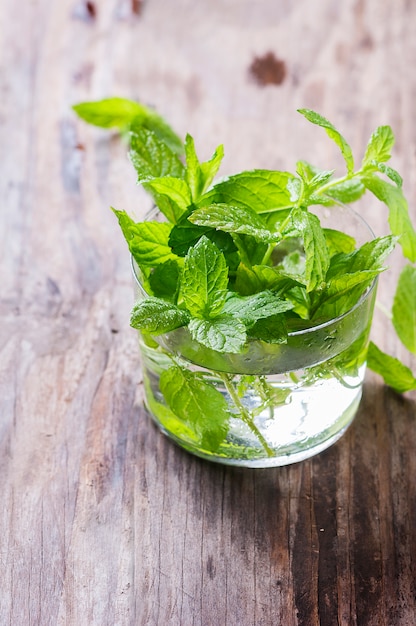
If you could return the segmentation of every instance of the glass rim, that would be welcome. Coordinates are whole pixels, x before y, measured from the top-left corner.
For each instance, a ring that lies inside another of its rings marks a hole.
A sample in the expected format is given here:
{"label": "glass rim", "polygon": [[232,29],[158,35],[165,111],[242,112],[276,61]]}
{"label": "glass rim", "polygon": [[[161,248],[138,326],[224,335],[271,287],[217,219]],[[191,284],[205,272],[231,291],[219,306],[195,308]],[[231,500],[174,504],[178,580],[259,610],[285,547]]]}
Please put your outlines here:
{"label": "glass rim", "polygon": [[[289,337],[297,337],[322,330],[342,320],[351,314],[371,295],[377,284],[378,280],[378,276],[376,276],[369,286],[354,305],[347,311],[322,323],[302,329],[287,332]],[[371,239],[375,239],[375,233],[365,219],[354,209],[350,206],[331,198],[336,205],[351,212],[354,216],[371,235]],[[135,265],[138,265],[134,258],[132,253],[130,253],[130,263],[134,278],[138,286],[142,291],[144,295],[150,296],[144,288],[137,274]],[[145,214],[145,222],[148,216],[159,211],[157,207],[154,207]]]}

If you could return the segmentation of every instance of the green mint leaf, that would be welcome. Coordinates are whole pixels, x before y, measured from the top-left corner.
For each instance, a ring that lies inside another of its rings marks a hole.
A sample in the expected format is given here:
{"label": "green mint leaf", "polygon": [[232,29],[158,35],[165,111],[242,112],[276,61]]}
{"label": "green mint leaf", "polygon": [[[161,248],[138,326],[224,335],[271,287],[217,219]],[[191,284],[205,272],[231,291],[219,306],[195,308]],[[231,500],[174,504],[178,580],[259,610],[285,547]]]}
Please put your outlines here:
{"label": "green mint leaf", "polygon": [[248,334],[250,338],[274,344],[282,344],[287,342],[288,330],[285,315],[277,314],[269,317],[257,320],[255,324],[249,329]]}
{"label": "green mint leaf", "polygon": [[383,269],[383,263],[393,251],[397,241],[397,237],[390,235],[389,235],[373,239],[365,243],[355,251],[349,255],[350,262],[349,271],[352,272],[366,270],[378,270]]}
{"label": "green mint leaf", "polygon": [[224,255],[207,237],[203,236],[194,247],[190,249],[185,259],[182,277],[181,294],[187,308],[192,316],[199,318],[212,318],[218,315],[223,308],[227,294],[228,276],[228,271]]}
{"label": "green mint leaf", "polygon": [[255,265],[261,264],[268,249],[268,244],[260,242],[249,235],[235,234],[232,237],[238,249],[241,261],[244,264],[248,267]]}
{"label": "green mint leaf", "polygon": [[383,377],[385,384],[389,386],[399,393],[403,393],[411,390],[416,389],[416,379],[411,370],[396,358],[389,355],[380,350],[373,342],[370,342],[368,351],[367,364],[370,369]]}
{"label": "green mint leaf", "polygon": [[301,187],[301,182],[298,178],[287,172],[283,172],[267,170],[254,170],[234,175],[223,181],[218,183],[198,202],[198,206],[206,206],[210,204],[227,204],[251,208],[258,213],[265,213],[280,209],[292,207],[299,198]]}
{"label": "green mint leaf", "polygon": [[193,138],[188,134],[185,141],[185,150],[187,167],[186,168],[186,179],[191,190],[194,202],[204,193],[211,183],[218,170],[224,155],[223,145],[218,146],[218,147],[209,161],[202,163],[199,162],[195,149]]}
{"label": "green mint leaf", "polygon": [[182,178],[184,175],[185,168],[174,151],[165,143],[159,139],[155,133],[145,128],[138,128],[135,132],[131,134],[130,147],[130,159],[138,175],[138,182],[141,183],[156,178],[168,176]]}
{"label": "green mint leaf", "polygon": [[159,298],[150,297],[136,303],[133,308],[131,313],[130,324],[132,327],[153,335],[159,335],[173,330],[187,324],[189,320],[189,314],[174,305]]}
{"label": "green mint leaf", "polygon": [[152,109],[147,109],[147,114],[142,114],[135,117],[131,122],[129,130],[133,133],[137,133],[139,129],[144,127],[151,131],[175,153],[180,156],[184,154],[184,147],[183,142],[163,117],[154,112]]}
{"label": "green mint leaf", "polygon": [[172,205],[172,206],[176,207],[175,212],[175,222],[183,214],[186,212],[192,201],[189,187],[185,180],[169,176],[165,176],[163,177],[155,178],[143,184],[145,189],[156,194],[156,198],[161,196],[168,198]]}
{"label": "green mint leaf", "polygon": [[212,156],[208,161],[200,163],[200,166],[202,174],[202,179],[204,182],[201,192],[202,193],[206,191],[212,183],[218,171],[224,156],[224,149],[223,145],[219,145],[214,152]]}
{"label": "green mint leaf", "polygon": [[397,238],[390,235],[382,237],[376,238],[367,242],[357,249],[350,253],[338,253],[331,258],[330,265],[327,274],[327,280],[339,275],[350,274],[360,271],[373,270],[379,270],[383,269],[383,261],[390,255],[394,248]]}
{"label": "green mint leaf", "polygon": [[386,175],[391,180],[395,183],[397,187],[402,187],[403,180],[399,173],[394,169],[384,163],[373,160],[372,162],[374,169]]}
{"label": "green mint leaf", "polygon": [[247,267],[244,263],[240,263],[237,272],[235,285],[235,289],[240,295],[245,296],[252,295],[258,292],[269,290],[273,291],[277,295],[282,295],[289,289],[295,285],[297,281],[279,268],[262,265],[255,265],[251,267]]}
{"label": "green mint leaf", "polygon": [[292,228],[298,231],[303,240],[303,244],[306,256],[305,271],[305,279],[308,292],[320,287],[324,281],[327,270],[329,266],[329,255],[323,230],[317,217],[308,211],[300,209],[294,209],[291,214]]}
{"label": "green mint leaf", "polygon": [[124,236],[127,242],[130,252],[140,267],[154,266],[176,258],[171,249],[168,243],[169,236],[171,228],[171,224],[148,221],[136,223],[130,218],[126,212],[112,209],[118,220]]}
{"label": "green mint leaf", "polygon": [[305,320],[309,320],[310,316],[311,304],[310,296],[307,292],[305,286],[295,285],[285,293],[285,297],[293,304],[293,312],[297,314],[301,318]]}
{"label": "green mint leaf", "polygon": [[148,279],[149,285],[153,295],[170,301],[175,302],[178,293],[181,270],[177,261],[172,259],[160,264],[156,266],[150,274]]}
{"label": "green mint leaf", "polygon": [[327,286],[319,298],[319,306],[315,307],[313,318],[323,318],[336,317],[350,310],[373,281],[382,270],[380,269],[357,271],[353,273],[336,276],[329,281]]}
{"label": "green mint leaf", "polygon": [[211,320],[193,318],[189,323],[189,330],[194,340],[215,351],[226,353],[236,353],[240,352],[246,341],[246,329],[243,323],[229,315],[221,315]]}
{"label": "green mint leaf", "polygon": [[303,160],[299,160],[296,164],[296,171],[305,183],[309,183],[314,177],[318,176],[323,172],[327,173],[328,171],[321,170],[308,162]]}
{"label": "green mint leaf", "polygon": [[235,272],[240,262],[240,257],[236,245],[232,236],[228,233],[220,231],[212,230],[207,233],[206,236],[209,240],[215,244],[216,246],[224,255],[227,265],[231,271]]}
{"label": "green mint leaf", "polygon": [[341,315],[351,309],[365,291],[372,283],[379,273],[384,270],[383,263],[394,248],[396,238],[387,235],[367,242],[357,250],[350,253],[338,253],[331,258],[330,266],[327,272],[325,289],[313,299],[312,318],[317,319],[335,317]]}
{"label": "green mint leaf", "polygon": [[225,232],[215,230],[209,227],[199,226],[190,222],[188,218],[193,213],[191,208],[186,213],[181,216],[177,223],[172,229],[169,239],[169,244],[173,252],[180,256],[186,256],[190,248],[194,246],[199,240],[204,235],[217,246],[217,247],[224,255],[228,266],[234,271],[236,270],[240,261],[236,246],[230,234]]}
{"label": "green mint leaf", "polygon": [[308,187],[310,191],[315,189],[327,182],[333,177],[334,170],[324,170],[316,173],[308,182]]}
{"label": "green mint leaf", "polygon": [[391,150],[394,144],[395,139],[392,130],[390,126],[379,126],[372,134],[368,143],[362,163],[362,167],[372,166],[372,161],[385,162],[391,158]]}
{"label": "green mint leaf", "polygon": [[324,128],[330,138],[333,139],[340,149],[344,158],[347,168],[348,173],[351,174],[354,172],[354,162],[351,148],[344,138],[334,126],[325,118],[319,114],[309,109],[298,109],[298,112],[302,114],[310,122]]}
{"label": "green mint leaf", "polygon": [[381,201],[385,203],[389,210],[389,222],[392,234],[400,237],[399,242],[402,248],[404,256],[408,258],[411,262],[416,262],[416,232],[414,228],[409,215],[407,202],[401,189],[391,184],[375,175],[362,176],[362,181],[366,188],[376,196]]}
{"label": "green mint leaf", "polygon": [[394,248],[396,239],[391,236],[385,236],[370,241],[351,253],[338,253],[331,258],[330,265],[326,277],[327,285],[320,295],[314,299],[313,318],[326,318],[340,315],[348,311],[356,302],[380,272],[384,270],[383,263]]}
{"label": "green mint leaf", "polygon": [[181,215],[176,224],[171,231],[169,239],[169,244],[174,253],[180,256],[186,256],[186,255],[191,247],[195,246],[202,236],[207,234],[213,230],[209,227],[204,227],[196,225],[190,222],[188,218],[192,213],[192,208],[191,208]]}
{"label": "green mint leaf", "polygon": [[304,161],[298,161],[296,171],[305,184],[305,190],[304,192],[308,205],[310,196],[313,196],[314,191],[328,182],[333,177],[334,170],[320,170],[312,165]]}
{"label": "green mint leaf", "polygon": [[77,104],[72,107],[79,117],[88,123],[97,126],[105,128],[116,127],[121,130],[129,126],[135,117],[145,117],[153,113],[148,107],[130,100],[117,97],[97,101],[85,102]]}
{"label": "green mint leaf", "polygon": [[[354,178],[334,185],[325,191],[326,195],[340,202],[347,204],[354,202],[361,198],[365,191],[365,185],[358,179]],[[320,198],[318,189],[317,198]]]}
{"label": "green mint leaf", "polygon": [[344,232],[333,229],[324,228],[324,234],[326,242],[330,256],[341,252],[344,253],[349,253],[354,251],[356,243],[354,238]]}
{"label": "green mint leaf", "polygon": [[97,101],[85,102],[74,105],[73,109],[81,119],[93,125],[105,128],[117,127],[121,132],[126,132],[129,128],[133,130],[144,127],[156,133],[160,139],[169,145],[174,152],[181,154],[183,153],[183,144],[176,134],[163,118],[152,109],[144,105],[134,101],[118,97],[114,97]]}
{"label": "green mint leaf", "polygon": [[196,209],[189,218],[192,223],[207,227],[215,228],[226,232],[250,235],[256,240],[268,243],[275,241],[279,236],[269,230],[265,221],[260,215],[248,207],[238,207],[219,203]]}
{"label": "green mint leaf", "polygon": [[392,322],[399,338],[405,347],[411,352],[416,354],[416,267],[408,265],[401,271],[394,298],[392,310]]}
{"label": "green mint leaf", "polygon": [[255,294],[243,297],[231,292],[227,293],[227,299],[225,303],[223,311],[228,314],[243,321],[247,325],[255,322],[260,319],[264,318],[284,312],[293,308],[293,303],[280,299],[277,295],[270,291],[266,290]]}
{"label": "green mint leaf", "polygon": [[214,452],[226,437],[230,415],[228,411],[228,403],[222,394],[212,385],[206,382],[197,374],[176,366],[163,372],[160,378],[160,389],[169,407],[176,416],[195,431],[203,446]]}

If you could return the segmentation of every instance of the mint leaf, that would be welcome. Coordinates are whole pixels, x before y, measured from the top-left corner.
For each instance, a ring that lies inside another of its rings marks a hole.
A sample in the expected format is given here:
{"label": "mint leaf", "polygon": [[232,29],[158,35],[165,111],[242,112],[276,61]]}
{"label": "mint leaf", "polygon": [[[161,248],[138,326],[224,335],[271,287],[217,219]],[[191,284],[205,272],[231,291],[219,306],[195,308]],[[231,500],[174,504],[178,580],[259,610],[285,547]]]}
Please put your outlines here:
{"label": "mint leaf", "polygon": [[339,253],[332,257],[330,262],[330,266],[327,273],[328,280],[337,275],[342,275],[346,273],[352,273],[360,271],[373,270],[379,270],[383,269],[383,263],[389,255],[393,251],[397,238],[390,235],[376,238],[367,242],[357,249],[350,253]]}
{"label": "mint leaf", "polygon": [[376,269],[370,270],[357,271],[353,273],[336,276],[329,281],[327,287],[318,298],[318,306],[314,302],[312,319],[323,318],[327,319],[339,316],[350,310],[382,270]]}
{"label": "mint leaf", "polygon": [[180,269],[177,261],[172,259],[158,265],[154,269],[150,274],[148,278],[149,285],[153,295],[174,302],[178,293],[180,274]]}
{"label": "mint leaf", "polygon": [[150,221],[137,223],[132,220],[125,211],[112,209],[116,216],[131,253],[140,267],[150,266],[154,266],[177,257],[172,252],[168,242],[171,226],[170,224]]}
{"label": "mint leaf", "polygon": [[264,257],[268,250],[268,243],[260,242],[250,235],[238,234],[233,234],[232,236],[239,253],[242,264],[243,263],[248,267],[255,265],[262,264]]}
{"label": "mint leaf", "polygon": [[375,175],[368,175],[361,178],[363,183],[369,191],[373,193],[378,199],[386,204],[389,209],[389,222],[392,234],[400,237],[399,242],[402,248],[404,256],[413,262],[416,262],[416,232],[414,228],[409,215],[407,202],[401,189],[391,184]]}
{"label": "mint leaf", "polygon": [[184,154],[184,146],[182,141],[163,117],[157,114],[152,109],[148,109],[148,115],[138,115],[131,122],[129,130],[134,133],[143,127],[155,133],[155,135],[169,147],[172,151],[180,156]]}
{"label": "mint leaf", "polygon": [[195,149],[193,138],[188,134],[185,141],[185,150],[187,167],[186,168],[186,179],[191,190],[193,200],[196,201],[202,193],[204,193],[211,183],[218,170],[224,155],[223,145],[218,146],[218,147],[209,161],[202,163],[199,162]]}
{"label": "mint leaf", "polygon": [[97,126],[105,128],[116,127],[121,130],[129,126],[133,119],[138,116],[144,118],[150,115],[157,115],[151,109],[139,103],[126,99],[115,97],[97,101],[85,102],[77,104],[72,107],[79,117],[88,123]]}
{"label": "mint leaf", "polygon": [[[357,201],[365,192],[365,186],[359,179],[355,178],[336,184],[325,190],[325,194],[333,199],[346,204]],[[319,199],[319,189],[317,196]]]}
{"label": "mint leaf", "polygon": [[260,319],[264,318],[284,312],[293,308],[293,303],[281,299],[275,294],[268,290],[244,297],[228,292],[223,311],[237,318],[241,319],[244,323],[248,325]]}
{"label": "mint leaf", "polygon": [[208,234],[212,229],[209,227],[204,227],[193,224],[188,219],[192,213],[192,207],[184,213],[181,216],[173,227],[170,234],[169,243],[174,253],[180,256],[186,256],[190,248],[194,246],[200,239],[204,235]]}
{"label": "mint leaf", "polygon": [[381,162],[373,161],[372,162],[374,169],[384,174],[389,178],[395,183],[397,187],[402,187],[403,180],[399,173],[394,169],[387,165]]}
{"label": "mint leaf", "polygon": [[310,316],[311,303],[310,296],[304,287],[296,285],[289,289],[286,293],[286,297],[293,305],[293,312],[300,316],[303,320],[309,320]]}
{"label": "mint leaf", "polygon": [[215,351],[229,353],[236,353],[240,352],[246,341],[246,333],[245,324],[229,315],[221,315],[211,320],[193,318],[189,323],[189,330],[194,340]]}
{"label": "mint leaf", "polygon": [[130,324],[132,327],[153,335],[157,335],[171,331],[187,324],[189,320],[189,314],[174,305],[159,298],[149,297],[136,303],[133,308],[131,313]]}
{"label": "mint leaf", "polygon": [[392,310],[392,322],[399,338],[405,347],[411,352],[416,354],[416,267],[408,265],[404,267],[400,275],[394,299]]}
{"label": "mint leaf", "polygon": [[227,293],[228,277],[228,271],[224,255],[218,249],[207,237],[203,236],[194,247],[190,249],[185,259],[182,278],[181,293],[186,306],[193,317],[211,319],[220,313],[224,305]]}
{"label": "mint leaf", "polygon": [[250,338],[273,344],[282,344],[287,342],[288,330],[285,316],[281,314],[277,314],[269,317],[257,320],[255,324],[249,329],[248,334]]}
{"label": "mint leaf", "polygon": [[226,232],[250,235],[256,240],[269,243],[275,241],[279,236],[269,230],[265,221],[260,215],[248,207],[238,207],[219,203],[196,209],[189,218],[192,223],[221,230]]}
{"label": "mint leaf", "polygon": [[181,140],[163,118],[152,109],[144,105],[134,101],[118,97],[114,97],[97,101],[85,102],[77,104],[72,107],[79,117],[88,123],[97,126],[105,128],[117,127],[121,132],[126,132],[129,128],[133,130],[139,128],[144,127],[155,132],[160,139],[170,146],[172,150],[179,154],[183,154],[183,146]]}
{"label": "mint leaf", "polygon": [[197,374],[176,366],[174,366],[163,372],[160,378],[160,389],[169,407],[175,415],[196,432],[203,446],[214,452],[224,440],[227,433],[230,415],[228,411],[228,403],[222,394],[212,385],[206,382]]}
{"label": "mint leaf", "polygon": [[383,377],[385,384],[391,387],[400,394],[411,390],[416,389],[416,379],[411,370],[397,359],[383,352],[371,341],[368,350],[367,364],[370,369]]}
{"label": "mint leaf", "polygon": [[301,187],[301,182],[298,178],[287,172],[283,172],[259,169],[240,173],[230,177],[224,181],[217,183],[197,204],[202,207],[215,203],[220,203],[251,208],[258,213],[265,213],[279,209],[292,207],[299,198]]}
{"label": "mint leaf", "polygon": [[362,163],[362,167],[372,166],[372,161],[383,162],[388,161],[391,157],[391,148],[393,147],[395,139],[392,130],[390,126],[379,126],[372,134],[368,143]]}
{"label": "mint leaf", "polygon": [[326,273],[329,266],[329,255],[323,230],[320,225],[319,219],[313,214],[308,211],[300,209],[293,209],[291,216],[292,228],[298,231],[303,240],[303,244],[306,256],[305,271],[305,279],[308,292],[313,290],[320,286],[324,282]]}
{"label": "mint leaf", "polygon": [[[176,222],[181,215],[186,212],[191,203],[191,195],[189,187],[185,180],[169,176],[165,176],[152,179],[144,184],[144,188],[149,191],[154,192],[156,198],[165,197],[169,200],[174,212],[174,218]],[[163,211],[163,207],[161,206],[161,210]]]}
{"label": "mint leaf", "polygon": [[279,268],[262,265],[255,265],[251,267],[247,267],[243,262],[238,267],[236,276],[235,289],[240,295],[245,296],[252,295],[260,291],[270,290],[279,295],[281,295],[296,284],[295,279],[283,271]]}
{"label": "mint leaf", "polygon": [[321,170],[308,162],[303,160],[299,160],[296,164],[296,170],[297,172],[304,182],[309,184],[312,179],[321,175],[322,174],[329,174],[329,171],[325,170]]}
{"label": "mint leaf", "polygon": [[333,229],[324,228],[324,234],[326,242],[330,256],[341,252],[344,253],[348,253],[352,252],[355,248],[356,243],[354,238],[344,232]]}
{"label": "mint leaf", "polygon": [[297,161],[297,172],[307,186],[307,191],[309,195],[316,189],[329,181],[333,177],[334,170],[321,170],[304,161]]}
{"label": "mint leaf", "polygon": [[346,163],[348,173],[351,174],[354,172],[354,162],[351,148],[344,138],[334,126],[325,118],[319,114],[309,109],[298,109],[298,112],[302,114],[310,122],[324,128],[331,139],[333,139],[340,149]]}
{"label": "mint leaf", "polygon": [[154,178],[169,176],[183,178],[185,169],[175,152],[171,148],[158,138],[155,133],[145,128],[138,128],[135,132],[131,134],[130,147],[130,159],[138,174],[138,182],[145,182]]}
{"label": "mint leaf", "polygon": [[367,242],[357,250],[351,253],[339,253],[332,257],[326,278],[327,284],[322,293],[315,297],[312,309],[314,319],[323,317],[327,318],[337,316],[346,312],[357,302],[359,298],[376,277],[383,269],[383,262],[393,250],[396,239],[391,236],[385,236]]}
{"label": "mint leaf", "polygon": [[177,223],[172,229],[169,239],[169,243],[174,253],[180,256],[186,256],[190,248],[194,246],[199,240],[204,235],[217,246],[218,249],[224,254],[227,264],[232,270],[236,270],[240,261],[236,246],[230,234],[225,232],[215,230],[209,226],[205,227],[194,224],[187,219],[192,215],[192,208],[181,216]]}

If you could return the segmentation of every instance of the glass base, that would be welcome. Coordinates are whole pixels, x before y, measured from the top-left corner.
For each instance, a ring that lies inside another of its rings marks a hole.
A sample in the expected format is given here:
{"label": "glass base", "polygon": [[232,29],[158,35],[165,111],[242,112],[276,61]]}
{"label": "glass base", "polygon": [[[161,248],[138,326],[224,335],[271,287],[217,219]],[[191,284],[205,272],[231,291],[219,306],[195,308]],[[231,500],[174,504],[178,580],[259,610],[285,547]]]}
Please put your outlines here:
{"label": "glass base", "polygon": [[[168,431],[149,413],[152,419],[156,424],[161,432],[177,445],[188,452],[203,459],[220,464],[241,467],[261,469],[284,466],[296,463],[301,462],[320,453],[335,444],[344,434],[354,419],[356,413],[356,409],[347,423],[337,432],[328,438],[315,444],[311,442],[310,447],[307,446],[291,453],[281,454],[278,449],[275,449],[275,456],[270,458],[250,459],[229,458],[224,456],[218,456],[211,454],[204,453],[203,451],[193,448],[187,446],[185,442]],[[356,406],[358,410],[359,399]]]}
{"label": "glass base", "polygon": [[[147,409],[160,430],[182,448],[201,458],[222,464],[253,468],[266,468],[286,465],[302,461],[321,452],[333,444],[343,435],[355,417],[361,398],[365,364],[350,375],[340,378],[318,368],[278,375],[260,377],[234,376],[218,373],[194,372],[198,379],[215,388],[227,404],[228,419],[223,438],[212,445],[212,438],[201,436],[200,424],[185,423],[167,405],[160,390],[160,377],[158,372],[145,370],[145,390]],[[187,402],[186,393],[181,399],[182,404]],[[205,419],[202,414],[201,423]]]}

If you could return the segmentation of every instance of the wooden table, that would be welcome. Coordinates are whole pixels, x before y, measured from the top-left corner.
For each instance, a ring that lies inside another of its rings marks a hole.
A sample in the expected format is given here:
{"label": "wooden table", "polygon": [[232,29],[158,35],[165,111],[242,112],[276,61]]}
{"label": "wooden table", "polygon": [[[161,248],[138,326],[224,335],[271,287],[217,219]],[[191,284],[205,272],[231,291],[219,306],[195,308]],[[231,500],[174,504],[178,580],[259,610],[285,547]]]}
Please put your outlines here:
{"label": "wooden table", "polygon": [[[279,470],[241,470],[206,463],[178,449],[153,427],[143,408],[140,363],[135,334],[127,323],[133,296],[128,255],[109,205],[143,216],[147,206],[121,142],[115,135],[82,124],[70,110],[73,103],[117,94],[155,105],[183,136],[189,130],[205,158],[223,141],[226,153],[222,174],[255,167],[293,169],[299,157],[328,168],[339,153],[322,131],[303,122],[295,108],[308,107],[320,111],[341,129],[359,155],[377,124],[391,124],[397,137],[392,165],[403,173],[412,216],[416,219],[416,4],[407,0],[228,1],[98,0],[27,1],[0,0],[1,124],[2,157],[0,382],[1,448],[0,624],[9,625],[291,626],[338,625],[414,626],[416,617],[416,394],[400,397],[386,388],[376,376],[368,373],[363,402],[353,425],[338,444],[314,459]],[[375,319],[374,340],[413,367],[383,319]],[[383,207],[368,205],[373,227],[382,230],[387,216]],[[394,278],[386,278],[380,297],[391,297]]]}

